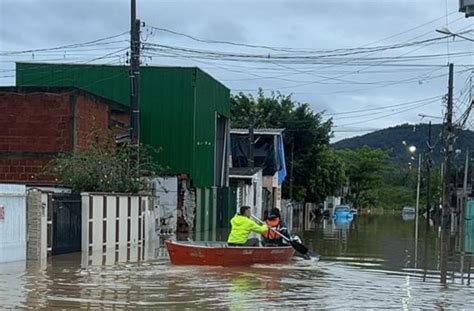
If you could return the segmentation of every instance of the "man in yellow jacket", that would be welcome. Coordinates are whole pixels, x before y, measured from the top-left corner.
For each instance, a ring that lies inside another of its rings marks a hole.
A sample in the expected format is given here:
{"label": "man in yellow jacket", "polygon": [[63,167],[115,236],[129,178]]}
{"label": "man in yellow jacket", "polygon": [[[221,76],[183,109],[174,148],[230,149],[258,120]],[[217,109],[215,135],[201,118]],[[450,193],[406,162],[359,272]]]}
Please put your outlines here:
{"label": "man in yellow jacket", "polygon": [[253,232],[261,234],[267,232],[270,228],[265,224],[259,225],[253,221],[250,217],[251,211],[249,206],[242,206],[239,213],[234,216],[231,220],[231,231],[229,235],[228,242],[228,246],[258,246],[260,241],[256,238],[249,239],[250,232]]}

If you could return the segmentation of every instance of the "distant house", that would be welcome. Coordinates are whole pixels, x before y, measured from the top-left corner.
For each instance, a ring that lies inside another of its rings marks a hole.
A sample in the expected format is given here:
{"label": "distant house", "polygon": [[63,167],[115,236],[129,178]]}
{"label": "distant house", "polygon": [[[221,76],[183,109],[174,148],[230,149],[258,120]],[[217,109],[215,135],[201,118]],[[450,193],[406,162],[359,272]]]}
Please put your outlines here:
{"label": "distant house", "polygon": [[[281,209],[281,186],[286,177],[286,168],[283,138],[283,133],[284,129],[256,129],[254,132],[254,167],[261,168],[262,172],[263,198],[262,205],[263,210],[268,210],[275,207]],[[250,148],[249,133],[248,129],[231,129],[231,147],[230,145],[232,162],[231,163],[232,168],[248,168],[249,164],[249,152]]]}

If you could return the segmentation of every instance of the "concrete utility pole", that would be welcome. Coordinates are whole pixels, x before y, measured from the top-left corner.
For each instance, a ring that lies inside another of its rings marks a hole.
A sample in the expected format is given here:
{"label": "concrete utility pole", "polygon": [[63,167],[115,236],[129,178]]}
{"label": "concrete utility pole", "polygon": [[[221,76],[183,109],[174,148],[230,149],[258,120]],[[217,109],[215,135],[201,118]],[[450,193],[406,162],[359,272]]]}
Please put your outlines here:
{"label": "concrete utility pole", "polygon": [[254,134],[254,126],[253,117],[251,123],[250,121],[249,132],[249,150],[248,165],[250,168],[254,168],[255,167],[254,154],[255,141]]}
{"label": "concrete utility pole", "polygon": [[[465,209],[469,195],[468,194],[468,185],[469,165],[469,161],[470,153],[468,147],[466,150],[466,155],[464,171],[463,186],[463,190],[462,203],[460,207],[460,211],[458,211],[460,216],[460,220],[461,228],[464,221]],[[463,234],[462,230],[461,233]]]}
{"label": "concrete utility pole", "polygon": [[426,209],[427,220],[427,224],[429,224],[430,215],[431,203],[431,178],[432,156],[432,149],[433,151],[432,142],[432,137],[431,133],[432,125],[430,120],[429,124],[428,133],[428,139],[427,143],[428,151],[426,161],[426,168],[427,188]]}
{"label": "concrete utility pole", "polygon": [[415,262],[414,267],[417,268],[418,254],[418,235],[419,229],[418,231],[419,225],[419,209],[420,195],[421,175],[422,158],[422,154],[420,152],[418,159],[418,164],[417,185],[416,205],[415,220]]}
{"label": "concrete utility pole", "polygon": [[293,201],[293,193],[294,175],[294,137],[295,139],[294,135],[292,138],[291,149],[291,158],[290,177],[290,187],[289,191],[290,201]]}
{"label": "concrete utility pole", "polygon": [[446,219],[449,214],[451,202],[452,194],[452,185],[450,181],[451,161],[453,149],[454,137],[454,129],[452,120],[453,116],[453,78],[454,68],[453,64],[449,64],[448,94],[447,103],[447,108],[445,124],[446,138],[445,136],[444,159],[443,186],[443,199],[442,220],[443,230],[447,224]]}
{"label": "concrete utility pole", "polygon": [[445,129],[446,133],[444,151],[443,182],[443,193],[442,210],[440,248],[440,280],[442,284],[447,285],[447,275],[448,253],[450,246],[450,239],[448,231],[448,226],[449,222],[447,221],[450,213],[450,209],[452,194],[452,186],[450,181],[451,159],[453,150],[454,132],[452,121],[453,111],[453,74],[454,68],[453,64],[449,64],[448,94],[447,103],[447,108],[445,124]]}
{"label": "concrete utility pole", "polygon": [[140,118],[139,95],[140,62],[140,20],[136,18],[136,0],[131,0],[131,29],[130,52],[130,102],[131,116],[130,121],[131,129],[130,136],[132,144],[137,145],[140,143]]}
{"label": "concrete utility pole", "polygon": [[460,252],[461,250],[460,262],[461,284],[465,285],[464,284],[464,258],[465,252],[464,246],[465,232],[464,234],[465,228],[465,214],[468,198],[468,193],[467,188],[468,184],[469,164],[469,158],[470,156],[469,149],[466,150],[465,168],[464,172],[463,189],[463,198],[461,206],[459,221],[460,228],[459,232],[460,244]]}

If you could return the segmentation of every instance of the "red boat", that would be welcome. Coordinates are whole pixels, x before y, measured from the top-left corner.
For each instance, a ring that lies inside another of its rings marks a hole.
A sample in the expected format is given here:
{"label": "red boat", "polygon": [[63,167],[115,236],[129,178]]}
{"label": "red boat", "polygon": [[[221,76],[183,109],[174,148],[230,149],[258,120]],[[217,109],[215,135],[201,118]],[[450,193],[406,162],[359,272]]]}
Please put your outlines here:
{"label": "red boat", "polygon": [[229,246],[224,242],[200,242],[178,241],[171,241],[167,240],[165,243],[170,256],[171,263],[175,265],[199,265],[222,266],[247,266],[255,264],[266,264],[285,263],[290,261],[295,251],[292,246],[274,247],[237,247]]}

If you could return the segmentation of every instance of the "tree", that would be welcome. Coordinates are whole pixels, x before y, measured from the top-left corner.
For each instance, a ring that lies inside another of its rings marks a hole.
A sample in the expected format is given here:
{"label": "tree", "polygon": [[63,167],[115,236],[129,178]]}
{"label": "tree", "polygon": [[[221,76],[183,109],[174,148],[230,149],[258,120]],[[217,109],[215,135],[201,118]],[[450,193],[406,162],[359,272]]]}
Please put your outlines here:
{"label": "tree", "polygon": [[[293,198],[298,201],[317,202],[323,202],[326,196],[335,194],[340,188],[343,180],[343,167],[342,163],[333,150],[329,148],[329,141],[331,137],[332,120],[322,121],[322,113],[316,113],[311,110],[309,104],[295,102],[290,95],[283,95],[279,93],[272,93],[267,98],[261,89],[256,98],[251,95],[240,93],[231,97],[231,114],[232,126],[246,128],[252,124],[257,128],[284,128],[284,139],[287,168],[291,168],[291,155],[292,145],[294,150],[293,171]],[[290,193],[288,177],[283,186],[283,196],[288,198]]]}
{"label": "tree", "polygon": [[374,206],[377,201],[376,190],[382,180],[384,170],[387,168],[388,151],[380,149],[373,149],[365,146],[361,148],[354,150],[347,149],[338,151],[338,152],[345,164],[345,173],[347,177],[351,193],[351,200],[356,208],[367,206]]}

